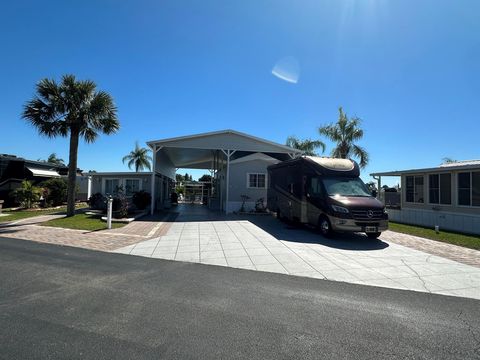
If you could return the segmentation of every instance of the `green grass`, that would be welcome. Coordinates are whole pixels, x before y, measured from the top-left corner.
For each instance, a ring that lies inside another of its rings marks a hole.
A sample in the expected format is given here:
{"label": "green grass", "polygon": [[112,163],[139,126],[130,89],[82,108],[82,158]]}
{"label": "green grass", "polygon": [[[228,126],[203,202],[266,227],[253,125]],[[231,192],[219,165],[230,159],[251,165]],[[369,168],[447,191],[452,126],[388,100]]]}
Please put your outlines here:
{"label": "green grass", "polygon": [[[40,225],[44,226],[48,226],[64,228],[84,230],[92,231],[103,230],[107,228],[107,223],[103,221],[98,217],[90,215],[82,214],[78,214],[72,217],[66,217],[55,219],[45,222]],[[124,226],[127,224],[121,223],[116,223],[112,222],[112,228],[119,228]]]}
{"label": "green grass", "polygon": [[2,214],[10,214],[7,216],[0,216],[0,223],[5,222],[14,221],[34,217],[38,216],[55,214],[60,213],[65,213],[66,207],[56,209],[40,210],[6,210],[2,211]]}
{"label": "green grass", "polygon": [[[7,216],[0,216],[0,223],[14,221],[39,216],[57,214],[62,214],[66,213],[66,206],[62,206],[57,208],[42,209],[16,210],[3,210],[1,214],[10,214]],[[87,207],[88,206],[84,203],[76,203],[76,211]]]}
{"label": "green grass", "polygon": [[389,222],[389,230],[393,231],[407,234],[426,238],[438,241],[448,243],[465,247],[477,250],[480,250],[480,236],[464,234],[446,231],[441,231],[437,234],[434,229],[417,226],[403,224],[391,222]]}

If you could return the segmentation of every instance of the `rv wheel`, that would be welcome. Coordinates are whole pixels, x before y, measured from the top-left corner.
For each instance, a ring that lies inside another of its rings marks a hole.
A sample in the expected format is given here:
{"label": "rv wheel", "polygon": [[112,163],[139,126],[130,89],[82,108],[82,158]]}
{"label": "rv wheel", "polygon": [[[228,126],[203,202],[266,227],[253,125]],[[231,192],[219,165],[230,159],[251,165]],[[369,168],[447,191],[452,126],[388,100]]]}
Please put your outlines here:
{"label": "rv wheel", "polygon": [[329,220],[325,215],[322,215],[319,219],[318,228],[321,234],[325,237],[330,237],[333,235],[333,231]]}

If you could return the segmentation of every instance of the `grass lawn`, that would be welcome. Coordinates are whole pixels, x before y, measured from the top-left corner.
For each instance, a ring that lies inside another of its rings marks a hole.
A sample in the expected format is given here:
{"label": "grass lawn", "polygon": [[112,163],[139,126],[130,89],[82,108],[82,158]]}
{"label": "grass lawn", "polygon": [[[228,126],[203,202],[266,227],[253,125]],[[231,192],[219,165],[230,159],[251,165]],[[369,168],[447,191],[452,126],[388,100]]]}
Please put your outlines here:
{"label": "grass lawn", "polygon": [[412,235],[426,238],[443,242],[461,246],[477,250],[480,250],[480,236],[463,234],[445,231],[440,230],[439,234],[436,233],[434,229],[391,222],[389,222],[389,230]]}
{"label": "grass lawn", "polygon": [[40,210],[14,210],[16,211],[6,210],[2,211],[2,214],[10,214],[7,216],[0,216],[0,223],[4,222],[13,221],[19,220],[32,217],[44,215],[49,215],[59,213],[65,213],[66,207],[56,209]]}
{"label": "grass lawn", "polygon": [[[40,225],[44,226],[48,226],[75,229],[93,231],[106,229],[107,224],[98,217],[90,215],[82,214],[78,214],[72,217],[67,217],[55,219],[45,222]],[[121,223],[116,223],[112,222],[112,228],[119,228],[124,226],[127,224]]]}

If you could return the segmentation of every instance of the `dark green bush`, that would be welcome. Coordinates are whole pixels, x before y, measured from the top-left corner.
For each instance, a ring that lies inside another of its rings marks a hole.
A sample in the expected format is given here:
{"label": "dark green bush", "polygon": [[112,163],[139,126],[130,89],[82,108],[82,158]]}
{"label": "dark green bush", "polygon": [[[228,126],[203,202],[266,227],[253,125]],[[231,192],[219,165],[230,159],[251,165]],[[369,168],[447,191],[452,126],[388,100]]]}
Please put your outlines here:
{"label": "dark green bush", "polygon": [[45,200],[47,204],[54,206],[59,206],[66,202],[67,198],[67,192],[68,186],[66,180],[61,178],[52,178],[45,181],[40,184],[41,187],[48,189],[48,194]]}
{"label": "dark green bush", "polygon": [[107,206],[106,202],[106,198],[100,193],[96,193],[92,195],[91,195],[89,199],[88,198],[88,203],[91,209],[96,210],[106,210],[106,206]]}
{"label": "dark green bush", "polygon": [[143,190],[137,192],[136,192],[135,192],[132,197],[132,201],[135,206],[139,209],[142,210],[146,208],[151,202],[151,194]]}
{"label": "dark green bush", "polygon": [[124,218],[128,216],[129,205],[127,200],[125,196],[123,194],[119,193],[118,195],[113,198],[112,208],[114,217],[119,218]]}

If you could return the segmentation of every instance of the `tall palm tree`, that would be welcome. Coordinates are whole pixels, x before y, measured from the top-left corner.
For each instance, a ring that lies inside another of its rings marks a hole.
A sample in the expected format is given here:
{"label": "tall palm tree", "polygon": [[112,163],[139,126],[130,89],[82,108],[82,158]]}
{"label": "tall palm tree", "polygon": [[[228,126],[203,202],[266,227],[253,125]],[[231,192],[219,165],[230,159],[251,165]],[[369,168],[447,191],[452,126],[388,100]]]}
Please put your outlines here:
{"label": "tall palm tree", "polygon": [[100,133],[109,134],[117,132],[120,126],[117,116],[117,111],[112,98],[109,94],[103,91],[97,91],[95,82],[89,80],[77,81],[74,75],[64,75],[60,83],[52,79],[42,79],[36,86],[36,96],[25,104],[22,117],[38,129],[40,134],[50,138],[70,136],[67,205],[67,216],[73,216],[75,212],[75,196],[77,161],[79,139],[83,138],[88,144],[94,142]]}
{"label": "tall palm tree", "polygon": [[47,162],[59,165],[65,165],[64,160],[60,158],[57,157],[56,153],[51,153],[47,159]]}
{"label": "tall palm tree", "polygon": [[355,143],[362,138],[364,134],[362,129],[360,127],[361,120],[357,117],[353,117],[349,118],[343,111],[342,106],[339,109],[339,117],[337,122],[319,128],[319,134],[325,136],[330,140],[336,144],[336,146],[332,151],[332,156],[338,158],[348,158],[353,156],[359,160],[359,165],[363,168],[368,164],[369,156],[366,150]]}
{"label": "tall palm tree", "polygon": [[303,151],[304,155],[314,156],[318,155],[314,149],[321,148],[322,150],[322,154],[325,150],[325,145],[322,141],[318,140],[314,140],[308,139],[301,140],[294,136],[289,136],[286,141],[286,145],[291,147]]}
{"label": "tall palm tree", "polygon": [[151,170],[151,165],[152,157],[148,155],[150,150],[146,148],[143,148],[139,146],[138,142],[136,142],[135,147],[129,154],[123,157],[122,162],[124,163],[128,160],[128,166],[131,170],[131,166],[135,166],[135,172],[143,171],[146,167],[146,169]]}

